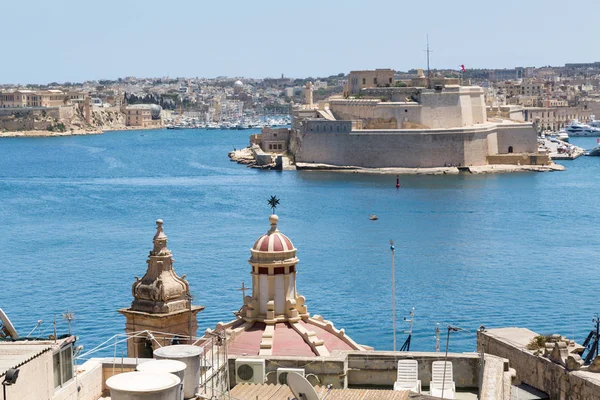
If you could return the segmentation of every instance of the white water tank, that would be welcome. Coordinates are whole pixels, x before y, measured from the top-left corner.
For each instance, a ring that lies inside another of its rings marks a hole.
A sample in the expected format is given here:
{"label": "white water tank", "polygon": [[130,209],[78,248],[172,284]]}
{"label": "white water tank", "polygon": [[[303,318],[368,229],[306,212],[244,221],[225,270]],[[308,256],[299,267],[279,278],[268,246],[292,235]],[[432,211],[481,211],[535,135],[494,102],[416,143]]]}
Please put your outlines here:
{"label": "white water tank", "polygon": [[156,349],[153,354],[158,359],[177,360],[186,364],[184,383],[184,398],[187,399],[195,397],[198,389],[200,378],[200,358],[203,348],[191,345],[172,345]]}
{"label": "white water tank", "polygon": [[187,365],[181,361],[173,360],[151,360],[137,365],[136,370],[142,372],[165,373],[170,373],[180,378],[181,383],[180,385],[181,389],[179,394],[176,400],[183,400],[183,391],[185,372]]}
{"label": "white water tank", "polygon": [[180,378],[175,375],[168,373],[134,372],[128,372],[115,375],[106,380],[106,384],[110,390],[111,400],[175,400],[180,392]]}

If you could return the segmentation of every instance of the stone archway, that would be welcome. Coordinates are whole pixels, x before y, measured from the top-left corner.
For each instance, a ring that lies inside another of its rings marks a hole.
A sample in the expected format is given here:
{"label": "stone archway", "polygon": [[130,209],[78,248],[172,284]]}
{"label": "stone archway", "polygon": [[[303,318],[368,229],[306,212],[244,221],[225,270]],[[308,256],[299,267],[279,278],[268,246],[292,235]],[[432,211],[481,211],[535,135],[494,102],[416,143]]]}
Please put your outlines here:
{"label": "stone archway", "polygon": [[508,153],[510,153],[508,154],[513,153],[513,146],[509,146],[508,149]]}

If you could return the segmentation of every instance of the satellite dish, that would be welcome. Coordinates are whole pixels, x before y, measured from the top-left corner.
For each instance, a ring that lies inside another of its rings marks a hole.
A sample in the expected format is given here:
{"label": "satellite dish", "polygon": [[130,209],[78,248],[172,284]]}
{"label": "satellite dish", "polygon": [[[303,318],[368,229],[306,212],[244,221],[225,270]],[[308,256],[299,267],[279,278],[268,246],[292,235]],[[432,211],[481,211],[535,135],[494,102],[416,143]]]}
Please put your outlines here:
{"label": "satellite dish", "polygon": [[0,307],[0,320],[2,323],[2,331],[8,336],[9,336],[14,339],[18,338],[18,335],[14,327],[9,319],[2,309]]}
{"label": "satellite dish", "polygon": [[294,395],[297,400],[319,400],[319,398],[313,387],[304,377],[299,374],[295,373],[289,373],[287,376],[287,383]]}

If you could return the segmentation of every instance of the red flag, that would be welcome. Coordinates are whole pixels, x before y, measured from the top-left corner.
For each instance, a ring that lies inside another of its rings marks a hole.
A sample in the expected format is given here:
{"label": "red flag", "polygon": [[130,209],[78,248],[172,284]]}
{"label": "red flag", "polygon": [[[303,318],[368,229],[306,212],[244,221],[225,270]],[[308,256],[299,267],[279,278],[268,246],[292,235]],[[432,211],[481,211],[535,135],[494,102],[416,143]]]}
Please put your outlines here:
{"label": "red flag", "polygon": [[465,72],[466,70],[465,66],[462,64],[460,65],[462,72]]}

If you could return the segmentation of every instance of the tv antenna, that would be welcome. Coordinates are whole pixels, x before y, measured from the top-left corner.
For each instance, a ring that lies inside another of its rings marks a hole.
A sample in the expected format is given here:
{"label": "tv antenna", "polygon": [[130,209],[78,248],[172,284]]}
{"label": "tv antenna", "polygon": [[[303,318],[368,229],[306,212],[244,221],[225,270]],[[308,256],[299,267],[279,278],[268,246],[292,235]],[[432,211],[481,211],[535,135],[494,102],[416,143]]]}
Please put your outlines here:
{"label": "tv antenna", "polygon": [[414,313],[414,306],[409,313],[409,318],[404,317],[404,321],[408,323],[409,323],[409,330],[407,331],[403,331],[404,333],[408,333],[408,336],[406,340],[400,349],[400,351],[410,351],[410,345],[412,334],[413,329]]}
{"label": "tv antenna", "polygon": [[27,337],[30,337],[33,332],[40,327],[43,322],[44,321],[40,319],[39,321],[38,319],[36,326],[28,333]]}
{"label": "tv antenna", "polygon": [[68,311],[62,315],[63,319],[66,319],[68,323],[68,332],[70,336],[71,334],[71,321],[75,319],[75,315],[73,312],[69,311]]}

